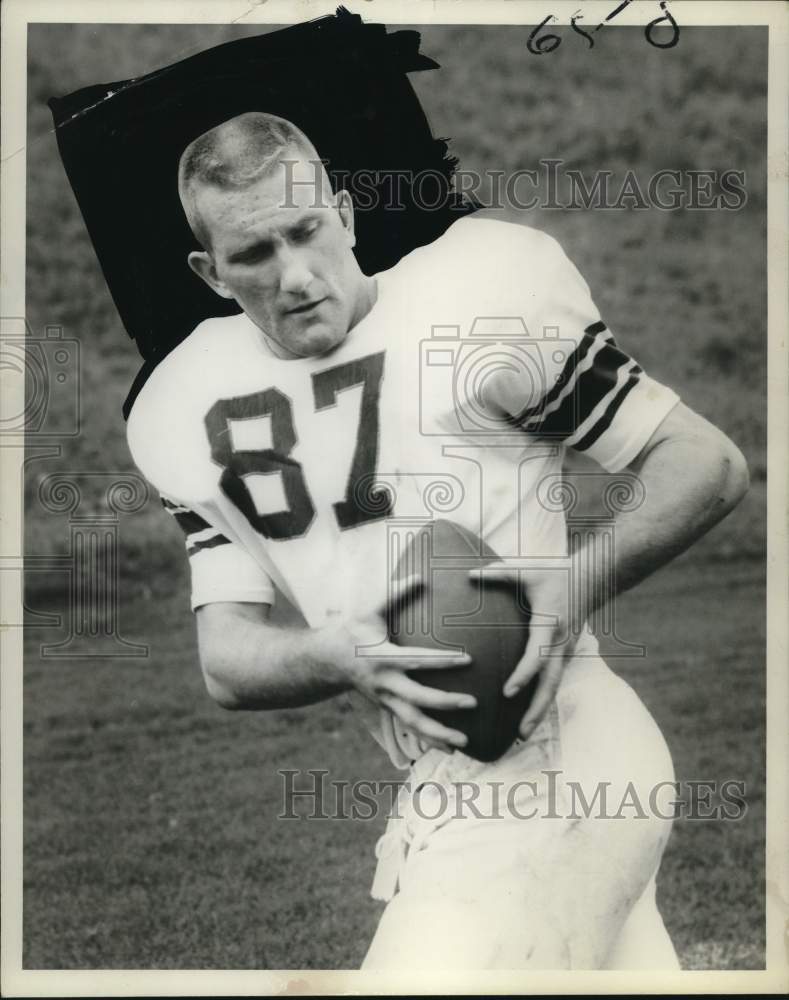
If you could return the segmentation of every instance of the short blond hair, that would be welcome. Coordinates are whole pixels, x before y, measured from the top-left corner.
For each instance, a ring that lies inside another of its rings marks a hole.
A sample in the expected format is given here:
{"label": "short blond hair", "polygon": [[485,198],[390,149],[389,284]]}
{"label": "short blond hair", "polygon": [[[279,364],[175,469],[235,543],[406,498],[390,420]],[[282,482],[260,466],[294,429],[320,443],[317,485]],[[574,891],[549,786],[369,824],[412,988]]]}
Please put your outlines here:
{"label": "short blond hair", "polygon": [[206,132],[191,142],[181,155],[178,172],[178,189],[181,203],[193,234],[205,249],[210,249],[210,236],[197,204],[197,192],[200,187],[210,186],[224,190],[242,190],[272,171],[289,151],[309,160],[320,161],[317,151],[306,135],[290,121],[264,112],[247,112],[226,121]]}

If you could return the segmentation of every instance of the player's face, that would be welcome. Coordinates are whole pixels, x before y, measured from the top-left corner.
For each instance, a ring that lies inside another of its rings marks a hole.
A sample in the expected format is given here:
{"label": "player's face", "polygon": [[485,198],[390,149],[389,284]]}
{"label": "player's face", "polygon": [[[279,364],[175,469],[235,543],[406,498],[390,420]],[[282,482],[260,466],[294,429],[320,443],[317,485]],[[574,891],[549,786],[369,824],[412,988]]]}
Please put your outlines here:
{"label": "player's face", "polygon": [[272,344],[276,353],[290,358],[322,354],[340,344],[363,313],[367,282],[351,252],[354,244],[352,207],[348,195],[333,196],[327,177],[308,161],[298,159],[294,165],[278,165],[272,173],[242,191],[205,190],[199,194],[201,215],[211,235],[210,274],[199,272],[221,295],[235,299]]}

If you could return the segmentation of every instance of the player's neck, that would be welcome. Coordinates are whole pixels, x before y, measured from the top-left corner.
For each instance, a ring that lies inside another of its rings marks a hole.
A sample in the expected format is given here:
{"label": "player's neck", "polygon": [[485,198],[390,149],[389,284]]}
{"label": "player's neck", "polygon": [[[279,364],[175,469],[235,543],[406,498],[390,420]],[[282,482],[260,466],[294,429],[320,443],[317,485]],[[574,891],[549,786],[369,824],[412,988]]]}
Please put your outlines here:
{"label": "player's neck", "polygon": [[349,332],[368,315],[376,303],[379,295],[379,288],[377,276],[366,276],[362,275],[360,286],[360,294],[357,301],[357,309],[352,317],[349,328]]}

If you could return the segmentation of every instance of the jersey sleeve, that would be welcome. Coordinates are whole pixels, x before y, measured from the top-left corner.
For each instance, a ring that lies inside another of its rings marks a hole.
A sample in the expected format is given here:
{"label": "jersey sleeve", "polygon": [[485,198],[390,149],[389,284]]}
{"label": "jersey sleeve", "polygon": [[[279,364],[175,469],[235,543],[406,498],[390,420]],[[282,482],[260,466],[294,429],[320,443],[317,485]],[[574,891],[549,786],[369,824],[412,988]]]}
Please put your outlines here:
{"label": "jersey sleeve", "polygon": [[269,577],[254,559],[238,544],[230,540],[198,514],[173,500],[163,496],[161,500],[166,511],[172,515],[184,532],[191,573],[191,605],[193,610],[210,603],[223,602],[262,603],[273,605],[275,601],[275,588]]}
{"label": "jersey sleeve", "polygon": [[537,335],[541,337],[542,386],[539,398],[532,398],[518,411],[511,410],[513,422],[530,434],[562,441],[566,445],[589,455],[610,472],[620,471],[635,459],[655,430],[680,399],[673,390],[649,377],[635,360],[619,348],[593,302],[586,282],[556,242],[552,241],[552,266],[536,316]]}

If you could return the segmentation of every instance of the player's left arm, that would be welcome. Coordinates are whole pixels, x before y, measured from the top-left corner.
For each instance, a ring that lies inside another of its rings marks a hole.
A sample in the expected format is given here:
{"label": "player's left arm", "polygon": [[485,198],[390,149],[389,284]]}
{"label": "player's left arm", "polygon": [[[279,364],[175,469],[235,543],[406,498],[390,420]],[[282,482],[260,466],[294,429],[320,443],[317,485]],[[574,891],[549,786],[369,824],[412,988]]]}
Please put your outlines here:
{"label": "player's left arm", "polygon": [[[746,461],[741,451],[727,435],[682,402],[678,402],[660,424],[636,458],[627,468],[638,475],[644,490],[644,503],[632,511],[619,513],[616,522],[617,553],[615,566],[618,590],[627,590],[686,549],[727,515],[746,494],[749,484],[749,475]],[[592,600],[589,610],[594,610],[596,606]]]}
{"label": "player's left arm", "polygon": [[[556,693],[565,664],[591,612],[680,554],[724,517],[744,495],[748,487],[747,465],[741,452],[725,434],[681,402],[672,390],[649,377],[637,362],[620,349],[596,309],[585,281],[555,241],[542,237],[541,258],[548,262],[542,282],[543,297],[531,320],[535,329],[558,330],[563,340],[545,340],[545,386],[536,394],[514,374],[506,373],[497,382],[490,378],[490,404],[531,437],[558,441],[590,457],[610,473],[628,469],[640,478],[644,499],[640,506],[616,515],[614,554],[606,561],[593,536],[563,560],[530,560],[527,568],[504,565],[484,569],[485,578],[498,577],[524,589],[527,603],[554,625],[532,630],[523,657],[504,687],[505,695],[514,696],[535,674],[541,674],[535,696],[520,729],[525,737],[534,729]],[[553,345],[570,344],[569,350],[555,352]]]}
{"label": "player's left arm", "polygon": [[[595,545],[594,536],[567,557],[567,575],[542,568],[519,570],[520,583],[525,589],[531,606],[553,616],[553,629],[534,630],[523,658],[504,688],[507,695],[515,695],[535,674],[542,672],[534,699],[521,724],[521,736],[529,736],[555,696],[567,658],[572,652],[572,636],[577,636],[591,613],[600,605],[633,586],[691,546],[736,506],[748,489],[749,478],[746,462],[740,450],[723,432],[679,401],[658,426],[628,469],[639,476],[645,498],[639,507],[617,514],[613,565],[596,553],[597,558],[589,558],[588,548]],[[546,647],[563,640],[561,657],[550,653]]]}

